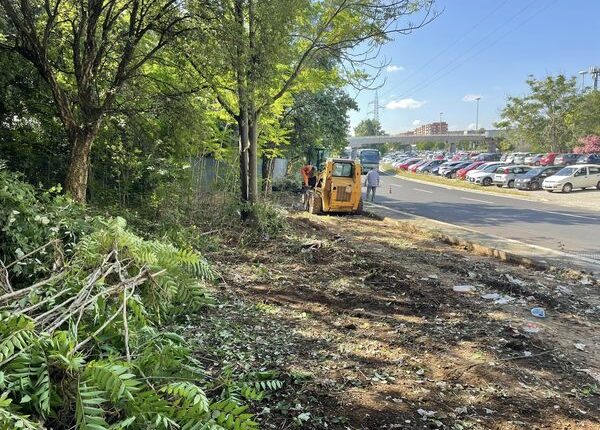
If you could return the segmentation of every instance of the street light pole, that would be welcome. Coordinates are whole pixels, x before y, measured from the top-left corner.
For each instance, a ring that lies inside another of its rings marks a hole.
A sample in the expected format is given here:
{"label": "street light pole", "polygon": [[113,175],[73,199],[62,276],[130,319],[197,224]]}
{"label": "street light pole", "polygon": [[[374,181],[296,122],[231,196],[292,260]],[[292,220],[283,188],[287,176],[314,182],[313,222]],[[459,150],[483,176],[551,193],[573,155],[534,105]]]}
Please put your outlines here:
{"label": "street light pole", "polygon": [[581,89],[583,93],[585,90],[585,75],[589,72],[587,71],[580,71],[579,73],[582,77],[582,84]]}
{"label": "street light pole", "polygon": [[477,106],[476,111],[476,130],[475,128],[476,133],[477,133],[479,129],[478,125],[479,109],[479,104],[481,97],[476,97]]}

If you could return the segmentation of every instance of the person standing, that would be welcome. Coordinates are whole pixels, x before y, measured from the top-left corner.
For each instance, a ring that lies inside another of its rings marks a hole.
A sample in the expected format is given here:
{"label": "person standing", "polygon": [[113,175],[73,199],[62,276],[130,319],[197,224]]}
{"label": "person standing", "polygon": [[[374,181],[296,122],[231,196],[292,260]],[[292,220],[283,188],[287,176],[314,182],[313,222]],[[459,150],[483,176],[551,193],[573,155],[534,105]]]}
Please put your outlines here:
{"label": "person standing", "polygon": [[367,174],[365,180],[365,185],[367,189],[366,194],[366,199],[369,200],[369,195],[371,195],[371,201],[373,203],[376,192],[376,188],[379,187],[380,181],[379,172],[375,169],[371,169]]}

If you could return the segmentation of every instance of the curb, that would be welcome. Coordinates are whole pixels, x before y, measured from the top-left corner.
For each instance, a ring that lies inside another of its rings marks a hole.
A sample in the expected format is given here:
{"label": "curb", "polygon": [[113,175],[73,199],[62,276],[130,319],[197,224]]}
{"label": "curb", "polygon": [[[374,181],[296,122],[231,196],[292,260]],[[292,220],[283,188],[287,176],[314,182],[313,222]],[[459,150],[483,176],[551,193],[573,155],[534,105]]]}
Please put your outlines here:
{"label": "curb", "polygon": [[[432,235],[438,240],[446,244],[463,247],[476,254],[495,258],[505,262],[522,265],[542,270],[551,269],[562,270],[566,269],[582,273],[598,274],[597,270],[590,269],[600,267],[596,261],[588,260],[569,254],[533,245],[526,244],[511,239],[499,238],[467,229],[462,227],[408,213],[399,212],[409,216],[410,220],[402,221],[370,211],[364,210],[365,214],[374,219],[390,221],[396,225],[412,233]],[[453,227],[468,232],[472,232],[491,239],[500,239],[506,244],[515,243],[533,250],[538,249],[548,253],[547,258],[576,260],[571,267],[557,265],[548,262],[542,257],[535,257],[527,256],[495,246],[486,245],[478,241],[470,240],[455,234],[451,234],[444,231],[444,227]],[[430,225],[418,225],[419,221]],[[391,210],[383,206],[383,210]]]}

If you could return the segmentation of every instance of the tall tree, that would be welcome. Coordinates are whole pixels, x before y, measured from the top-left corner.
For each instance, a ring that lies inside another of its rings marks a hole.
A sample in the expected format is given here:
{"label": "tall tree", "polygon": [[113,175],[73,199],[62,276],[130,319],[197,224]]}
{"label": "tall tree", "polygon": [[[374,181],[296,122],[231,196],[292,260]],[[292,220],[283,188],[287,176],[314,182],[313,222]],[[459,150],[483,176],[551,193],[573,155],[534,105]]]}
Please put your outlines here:
{"label": "tall tree", "polygon": [[[364,84],[368,77],[363,69],[373,64],[378,48],[394,34],[407,33],[427,23],[437,15],[432,10],[433,0],[240,0],[213,0],[208,8],[204,2],[190,0],[190,10],[194,10],[208,25],[202,29],[215,46],[190,56],[196,70],[202,78],[209,82],[222,106],[230,113],[237,123],[240,141],[239,147],[241,196],[243,202],[255,203],[257,196],[257,158],[261,116],[270,109],[277,100],[298,89],[311,70],[323,70],[318,65],[323,61],[335,60],[338,71],[342,71],[347,82],[357,85]],[[312,73],[312,79],[331,79],[327,73]],[[408,19],[422,12],[416,24]],[[223,69],[232,71],[224,74]],[[206,19],[207,12],[212,15]]]}
{"label": "tall tree", "polygon": [[112,107],[117,96],[123,87],[138,74],[143,65],[153,59],[162,48],[187,29],[185,23],[188,18],[176,0],[0,0],[0,19],[5,25],[4,37],[0,39],[0,48],[16,51],[34,66],[49,87],[70,146],[70,161],[66,179],[66,188],[77,201],[85,201],[92,145],[99,131],[105,115]]}
{"label": "tall tree", "polygon": [[382,136],[386,135],[385,131],[383,130],[379,121],[372,119],[367,119],[362,121],[354,128],[355,136]]}
{"label": "tall tree", "polygon": [[501,114],[502,119],[497,125],[503,128],[511,129],[509,136],[515,136],[531,145],[540,149],[558,151],[567,149],[573,142],[573,130],[570,124],[574,109],[577,96],[576,77],[568,78],[563,75],[555,77],[549,76],[541,80],[530,77],[527,81],[530,90],[529,94],[522,97],[509,97],[507,104]]}

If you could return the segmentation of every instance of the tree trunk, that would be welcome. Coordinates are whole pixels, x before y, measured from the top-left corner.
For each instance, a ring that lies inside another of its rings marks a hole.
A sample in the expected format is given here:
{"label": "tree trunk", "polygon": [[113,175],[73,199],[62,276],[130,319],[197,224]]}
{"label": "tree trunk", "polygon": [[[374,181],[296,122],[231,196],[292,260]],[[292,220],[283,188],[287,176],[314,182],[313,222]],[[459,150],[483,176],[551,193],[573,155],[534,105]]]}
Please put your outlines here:
{"label": "tree trunk", "polygon": [[68,133],[71,146],[71,156],[66,181],[66,190],[73,198],[76,202],[83,203],[86,201],[86,195],[88,183],[88,177],[90,166],[90,160],[91,148],[99,129],[99,124],[85,130],[79,130]]}
{"label": "tree trunk", "polygon": [[274,158],[269,158],[263,154],[262,163],[262,167],[263,189],[264,195],[267,196],[272,193],[272,179],[274,164]]}
{"label": "tree trunk", "polygon": [[240,178],[240,195],[242,203],[247,203],[249,199],[248,190],[248,160],[249,162],[248,151],[249,146],[248,137],[248,123],[247,112],[243,109],[241,110],[240,118],[238,122],[239,138],[239,156]]}
{"label": "tree trunk", "polygon": [[249,161],[248,181],[249,201],[252,204],[256,203],[258,199],[258,171],[257,167],[258,151],[258,114],[251,111],[249,117]]}

